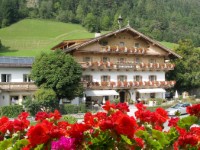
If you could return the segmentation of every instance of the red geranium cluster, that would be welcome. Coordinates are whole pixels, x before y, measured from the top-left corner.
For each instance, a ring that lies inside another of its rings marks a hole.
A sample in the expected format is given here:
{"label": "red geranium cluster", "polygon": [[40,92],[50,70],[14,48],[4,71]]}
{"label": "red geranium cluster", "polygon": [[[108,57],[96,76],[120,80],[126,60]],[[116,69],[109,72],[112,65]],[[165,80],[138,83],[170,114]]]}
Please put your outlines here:
{"label": "red geranium cluster", "polygon": [[187,107],[187,109],[186,109],[188,114],[196,116],[196,117],[200,118],[200,104],[195,104],[195,105]]}
{"label": "red geranium cluster", "polygon": [[[30,123],[27,119],[28,113],[24,112],[19,115],[16,119],[12,121],[5,117],[0,118],[0,139],[3,143],[7,138],[12,139],[14,133],[20,135],[17,140],[26,140],[28,144],[21,144],[20,150],[31,150],[41,146],[40,149],[49,149],[56,150],[69,149],[73,150],[86,149],[121,149],[125,150],[144,149],[160,149],[164,148],[169,149],[173,146],[175,150],[182,149],[200,150],[200,127],[197,125],[196,127],[188,127],[188,122],[184,125],[184,121],[181,122],[183,125],[179,125],[181,120],[180,118],[173,118],[169,119],[165,110],[161,108],[157,108],[154,112],[149,111],[143,104],[135,104],[138,110],[134,113],[136,117],[126,115],[129,110],[127,103],[112,104],[108,100],[103,107],[105,111],[94,114],[89,112],[85,114],[83,122],[71,124],[61,119],[61,115],[57,109],[52,113],[42,112],[38,112],[34,119],[38,122],[34,125],[30,125]],[[198,125],[199,120],[199,111],[196,109],[200,107],[200,104],[188,108],[188,112],[192,115],[197,116],[196,122]],[[169,121],[168,126],[172,128],[168,131],[163,131],[163,125],[167,121]],[[16,141],[16,139],[10,144],[14,146]],[[0,146],[1,148],[1,141]]]}
{"label": "red geranium cluster", "polygon": [[138,120],[140,124],[144,124],[145,122],[151,124],[155,130],[156,129],[157,129],[162,131],[163,127],[163,124],[168,120],[168,116],[166,111],[165,110],[161,108],[157,108],[155,112],[151,112],[150,110],[147,110],[145,106],[141,103],[137,104],[136,103],[136,107],[138,108],[138,111],[135,112],[135,115]]}
{"label": "red geranium cluster", "polygon": [[0,141],[4,140],[5,136],[8,137],[12,137],[13,134],[17,132],[20,132],[20,138],[24,138],[25,132],[25,130],[29,127],[30,123],[30,122],[27,118],[29,114],[26,112],[22,112],[17,118],[12,121],[8,118],[4,116],[1,118],[0,119]]}

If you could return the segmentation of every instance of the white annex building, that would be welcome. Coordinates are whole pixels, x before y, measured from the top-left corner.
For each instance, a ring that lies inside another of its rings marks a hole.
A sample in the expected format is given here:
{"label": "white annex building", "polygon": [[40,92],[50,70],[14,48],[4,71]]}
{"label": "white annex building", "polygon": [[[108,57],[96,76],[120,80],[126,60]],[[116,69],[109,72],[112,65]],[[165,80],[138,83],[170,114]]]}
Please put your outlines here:
{"label": "white annex building", "polygon": [[[84,93],[86,100],[89,104],[93,101],[97,101],[101,104],[104,100],[108,100],[118,99],[122,102],[130,102],[130,100],[136,101],[137,99],[146,100],[150,98],[165,98],[165,90],[174,86],[176,81],[166,81],[165,77],[165,73],[170,70],[173,70],[175,66],[169,62],[172,59],[180,58],[180,56],[169,49],[165,48],[156,41],[142,34],[128,26],[110,33],[90,39],[72,40],[64,41],[52,48],[53,50],[60,49],[73,56],[77,62],[81,64],[83,71],[82,82],[84,86]],[[20,104],[26,96],[31,96],[37,88],[30,79],[29,76],[34,58],[28,57],[0,57],[0,106],[9,105],[13,103],[17,103]],[[80,102],[80,98],[76,98],[73,102],[74,103]]]}

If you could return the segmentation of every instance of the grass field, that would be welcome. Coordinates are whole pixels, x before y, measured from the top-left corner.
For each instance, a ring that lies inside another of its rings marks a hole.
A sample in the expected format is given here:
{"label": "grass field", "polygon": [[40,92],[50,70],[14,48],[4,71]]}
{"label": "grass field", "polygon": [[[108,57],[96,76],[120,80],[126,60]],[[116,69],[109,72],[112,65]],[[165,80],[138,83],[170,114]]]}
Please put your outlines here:
{"label": "grass field", "polygon": [[[71,39],[79,39],[90,38],[94,37],[94,33],[90,33],[84,28],[81,25],[66,23],[57,22],[53,21],[45,20],[25,19],[8,27],[1,29],[0,30],[0,39],[4,47],[0,52],[0,56],[36,56],[42,52],[40,51],[49,52],[50,52],[50,48],[51,48],[60,42],[64,40]],[[172,43],[165,42],[161,42],[163,45],[169,48],[174,48],[174,44]]]}

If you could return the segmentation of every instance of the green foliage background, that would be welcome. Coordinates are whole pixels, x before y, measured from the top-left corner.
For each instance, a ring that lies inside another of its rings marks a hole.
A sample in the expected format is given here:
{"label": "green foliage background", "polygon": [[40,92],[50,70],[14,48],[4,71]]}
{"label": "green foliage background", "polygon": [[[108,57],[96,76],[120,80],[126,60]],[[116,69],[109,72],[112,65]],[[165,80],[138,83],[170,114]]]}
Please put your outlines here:
{"label": "green foliage background", "polygon": [[[129,19],[131,27],[132,26],[141,32],[154,38],[160,41],[166,41],[176,43],[181,39],[185,39],[187,38],[192,40],[196,46],[200,46],[200,26],[199,28],[200,20],[200,10],[199,12],[200,5],[199,0],[173,0],[169,1],[165,0],[122,0],[124,1],[116,0],[70,0],[42,0],[38,1],[28,0],[13,0],[9,1],[5,0],[0,0],[0,27],[5,27],[24,18],[35,18],[50,19],[57,20],[63,22],[68,22],[80,24],[86,27],[89,31],[93,32],[98,29],[105,30],[112,30],[118,28],[117,21],[118,16],[121,14],[124,20],[123,25],[127,25],[127,22]],[[29,6],[29,1],[36,2]]]}

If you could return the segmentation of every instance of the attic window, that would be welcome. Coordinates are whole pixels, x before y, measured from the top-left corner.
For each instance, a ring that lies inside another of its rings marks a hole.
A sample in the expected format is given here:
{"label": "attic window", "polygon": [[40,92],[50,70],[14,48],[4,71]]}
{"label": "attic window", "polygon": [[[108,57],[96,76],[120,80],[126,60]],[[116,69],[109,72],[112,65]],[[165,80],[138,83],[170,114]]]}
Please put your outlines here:
{"label": "attic window", "polygon": [[104,40],[102,40],[98,43],[103,46],[104,46],[108,45],[108,41]]}
{"label": "attic window", "polygon": [[139,43],[135,43],[134,47],[137,48],[141,47],[140,46],[140,44]]}
{"label": "attic window", "polygon": [[121,47],[125,46],[124,42],[120,42],[119,45]]}

